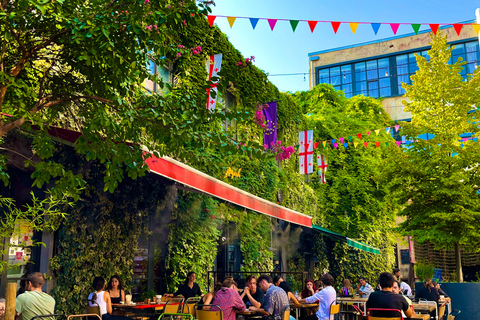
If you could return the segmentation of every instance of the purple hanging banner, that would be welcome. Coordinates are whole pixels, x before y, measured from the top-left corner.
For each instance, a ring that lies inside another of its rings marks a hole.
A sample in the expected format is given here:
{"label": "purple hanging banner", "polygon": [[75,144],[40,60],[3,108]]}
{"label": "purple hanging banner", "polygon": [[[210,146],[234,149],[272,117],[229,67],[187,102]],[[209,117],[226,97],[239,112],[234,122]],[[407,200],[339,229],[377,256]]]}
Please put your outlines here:
{"label": "purple hanging banner", "polygon": [[270,149],[277,141],[277,102],[273,101],[265,104],[269,106],[264,108],[263,107],[263,112],[265,119],[266,123],[266,127],[264,130],[264,145],[267,145]]}

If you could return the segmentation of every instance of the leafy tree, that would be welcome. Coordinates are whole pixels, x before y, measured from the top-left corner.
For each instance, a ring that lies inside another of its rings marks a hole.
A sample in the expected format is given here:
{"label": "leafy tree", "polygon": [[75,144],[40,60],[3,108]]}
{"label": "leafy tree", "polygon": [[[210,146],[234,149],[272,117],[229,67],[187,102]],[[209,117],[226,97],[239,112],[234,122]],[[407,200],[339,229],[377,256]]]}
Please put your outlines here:
{"label": "leafy tree", "polygon": [[[401,154],[395,154],[395,159],[390,160],[389,176],[392,180],[391,189],[403,207],[400,213],[406,220],[400,225],[404,233],[412,236],[420,243],[428,241],[433,243],[437,249],[455,249],[456,257],[457,281],[463,281],[460,248],[478,251],[480,243],[480,199],[478,194],[479,178],[479,157],[480,147],[477,136],[479,129],[477,121],[478,112],[473,112],[473,106],[480,106],[480,75],[477,69],[465,82],[460,73],[465,64],[460,60],[450,65],[452,47],[448,46],[446,37],[439,34],[432,37],[432,47],[429,53],[429,59],[417,55],[417,62],[419,69],[412,78],[412,85],[402,84],[406,91],[405,110],[412,113],[411,123],[402,123],[402,133],[410,142]],[[462,141],[461,135],[470,132],[473,139]]]}
{"label": "leafy tree", "polygon": [[[340,278],[365,276],[374,280],[378,273],[393,268],[395,235],[393,231],[395,216],[395,205],[390,198],[390,193],[383,180],[384,169],[387,154],[398,148],[390,136],[383,133],[377,136],[373,130],[390,126],[391,121],[378,100],[361,96],[347,99],[341,91],[337,91],[330,85],[320,84],[305,94],[296,94],[307,113],[307,128],[314,129],[314,141],[323,141],[343,137],[349,144],[346,150],[340,143],[338,149],[333,148],[330,141],[325,149],[320,143],[316,152],[326,155],[328,163],[326,184],[322,185],[314,174],[311,185],[318,197],[318,212],[314,218],[314,222],[331,230],[372,245],[381,249],[381,255],[374,255],[356,250],[337,242],[331,244],[330,270],[335,276]],[[389,142],[388,147],[384,142],[379,149],[371,142],[366,149],[362,142],[377,141]],[[360,140],[356,133],[364,133],[368,131],[372,132],[371,136],[363,135]],[[357,142],[357,148],[352,142]]]}

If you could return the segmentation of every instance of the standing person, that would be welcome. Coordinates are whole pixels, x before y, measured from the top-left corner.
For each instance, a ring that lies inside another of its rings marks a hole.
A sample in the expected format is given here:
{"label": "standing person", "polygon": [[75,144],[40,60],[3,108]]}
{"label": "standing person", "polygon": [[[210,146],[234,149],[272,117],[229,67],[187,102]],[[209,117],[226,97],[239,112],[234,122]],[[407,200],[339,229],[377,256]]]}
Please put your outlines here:
{"label": "standing person", "polygon": [[260,308],[264,305],[265,295],[261,290],[257,288],[257,280],[256,276],[252,275],[249,275],[246,279],[246,286],[241,296],[243,300],[247,307],[252,306],[259,308]]}
{"label": "standing person", "polygon": [[360,296],[364,298],[368,298],[373,291],[374,293],[374,290],[370,284],[368,283],[364,277],[360,277],[359,280],[359,284],[357,284],[357,292]]}
{"label": "standing person", "polygon": [[27,274],[25,284],[25,292],[17,297],[16,301],[15,310],[19,314],[20,320],[29,320],[37,315],[53,314],[55,307],[55,299],[46,293],[42,292],[42,288],[45,283],[45,279],[42,273],[38,272]]}
{"label": "standing person", "polygon": [[431,279],[426,278],[428,279],[425,279],[424,286],[418,290],[418,291],[415,296],[415,298],[422,298],[427,300],[428,301],[435,301],[438,305],[438,301],[440,297],[440,295],[437,290],[434,286],[431,280]]}
{"label": "standing person", "polygon": [[118,275],[115,275],[111,277],[106,290],[109,293],[112,305],[113,304],[117,304],[121,302],[125,302],[125,293],[123,287],[122,281]]}
{"label": "standing person", "polygon": [[194,272],[189,272],[186,279],[183,284],[178,289],[174,294],[165,294],[166,297],[181,296],[187,299],[191,297],[202,296],[202,293],[200,288],[198,284],[195,282],[196,278],[196,273]]}
{"label": "standing person", "polygon": [[102,319],[103,320],[132,320],[131,318],[117,315],[112,315],[112,306],[110,296],[108,292],[104,291],[105,287],[105,279],[102,277],[96,277],[93,281],[93,287],[95,291],[88,296],[88,300],[96,301],[96,305],[90,301],[88,302],[91,307],[98,305]]}
{"label": "standing person", "polygon": [[299,301],[301,303],[312,303],[319,302],[319,306],[317,312],[305,318],[305,320],[333,320],[334,315],[330,315],[330,307],[332,303],[336,301],[336,294],[335,290],[332,286],[334,283],[334,277],[327,273],[321,277],[321,281],[325,287],[323,289],[312,296],[306,298]]}
{"label": "standing person", "polygon": [[401,281],[402,276],[401,273],[400,269],[399,268],[395,268],[394,270],[393,268],[393,274],[395,278],[397,281]]}
{"label": "standing person", "polygon": [[[231,277],[225,279],[222,284],[223,288],[216,293],[212,303],[214,305],[218,305],[222,311],[224,320],[235,320],[237,311],[246,311],[246,306],[236,289],[236,282]],[[213,306],[209,309],[213,311],[218,311],[218,307]]]}
{"label": "standing person", "polygon": [[[381,291],[372,292],[367,300],[366,305],[367,310],[370,308],[397,309],[404,312],[407,317],[411,317],[413,314],[412,310],[405,299],[402,295],[396,294],[392,291],[395,280],[394,275],[388,272],[382,272],[379,277],[379,284],[381,288]],[[372,311],[370,316],[383,317],[394,317],[398,316],[398,312],[388,311]]]}
{"label": "standing person", "polygon": [[284,310],[289,306],[289,300],[287,295],[285,291],[277,286],[273,285],[273,281],[271,277],[267,275],[262,275],[257,279],[257,283],[261,290],[266,294],[266,298],[265,307],[263,308],[250,307],[249,309],[257,312],[262,314],[266,316],[270,319],[280,319]]}

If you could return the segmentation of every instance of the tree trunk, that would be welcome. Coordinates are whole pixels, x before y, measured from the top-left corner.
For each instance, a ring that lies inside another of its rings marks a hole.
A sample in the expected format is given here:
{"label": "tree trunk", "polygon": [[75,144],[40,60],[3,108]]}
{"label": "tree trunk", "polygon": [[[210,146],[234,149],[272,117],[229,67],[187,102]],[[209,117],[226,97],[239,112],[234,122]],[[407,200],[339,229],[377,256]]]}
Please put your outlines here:
{"label": "tree trunk", "polygon": [[463,277],[461,261],[461,257],[460,246],[458,242],[455,245],[455,254],[456,266],[457,282],[463,282]]}

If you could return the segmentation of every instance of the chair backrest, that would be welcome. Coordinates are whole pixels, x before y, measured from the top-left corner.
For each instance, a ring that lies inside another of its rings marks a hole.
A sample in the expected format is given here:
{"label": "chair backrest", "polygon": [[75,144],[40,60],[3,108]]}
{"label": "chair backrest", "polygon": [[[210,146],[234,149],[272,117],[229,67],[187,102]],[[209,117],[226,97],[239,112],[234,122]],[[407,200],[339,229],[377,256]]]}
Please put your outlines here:
{"label": "chair backrest", "polygon": [[179,313],[163,313],[159,316],[158,320],[161,320],[165,318],[180,320],[193,320],[194,318],[191,314]]}
{"label": "chair backrest", "polygon": [[189,297],[185,302],[182,309],[182,313],[184,313],[191,314],[194,318],[195,316],[195,310],[194,306],[203,298],[199,297]]}
{"label": "chair backrest", "polygon": [[196,305],[195,308],[196,319],[199,320],[223,320],[223,315],[221,309],[221,307],[217,305],[204,305],[205,308],[205,306],[210,307],[215,307],[219,309],[214,311],[210,310],[199,310],[197,309],[198,305]]}
{"label": "chair backrest", "polygon": [[41,315],[37,315],[31,318],[31,320],[35,320],[39,319],[46,320],[55,320],[63,316],[64,315],[60,313],[58,314],[51,314]]}
{"label": "chair backrest", "polygon": [[280,320],[289,320],[290,318],[290,307],[288,304],[283,311],[282,314],[282,319]]}
{"label": "chair backrest", "polygon": [[457,309],[455,309],[447,316],[447,320],[455,320],[459,313],[461,313],[461,311]]}
{"label": "chair backrest", "polygon": [[86,313],[89,314],[95,314],[101,317],[102,317],[100,310],[100,306],[98,305],[97,301],[89,299],[88,301],[87,299],[86,309]]}
{"label": "chair backrest", "polygon": [[438,319],[443,319],[445,312],[445,304],[444,304],[440,306],[438,310]]}
{"label": "chair backrest", "polygon": [[334,315],[339,313],[340,311],[340,304],[334,304],[336,303],[335,299],[331,304],[329,309],[330,315]]}
{"label": "chair backrest", "polygon": [[358,305],[354,304],[352,306],[355,311],[359,314],[363,316],[363,312],[359,307]]}
{"label": "chair backrest", "polygon": [[161,302],[167,302],[165,301],[169,300],[170,297],[169,297],[165,295],[164,294],[161,298]]}
{"label": "chair backrest", "polygon": [[[403,316],[400,310],[396,309],[376,308],[371,308],[367,309],[367,320],[403,320]],[[372,311],[386,311],[398,313],[399,316],[397,317],[385,317],[371,316],[370,313]]]}
{"label": "chair backrest", "polygon": [[67,318],[67,320],[70,320],[72,318],[86,318],[88,319],[93,318],[91,319],[98,318],[100,320],[102,320],[101,316],[100,316],[97,314],[79,314],[75,315],[69,315]]}
{"label": "chair backrest", "polygon": [[184,298],[172,298],[168,300],[163,308],[163,313],[178,313],[181,309],[182,311],[182,305],[184,301]]}

